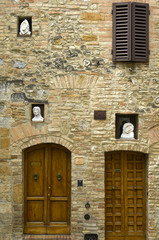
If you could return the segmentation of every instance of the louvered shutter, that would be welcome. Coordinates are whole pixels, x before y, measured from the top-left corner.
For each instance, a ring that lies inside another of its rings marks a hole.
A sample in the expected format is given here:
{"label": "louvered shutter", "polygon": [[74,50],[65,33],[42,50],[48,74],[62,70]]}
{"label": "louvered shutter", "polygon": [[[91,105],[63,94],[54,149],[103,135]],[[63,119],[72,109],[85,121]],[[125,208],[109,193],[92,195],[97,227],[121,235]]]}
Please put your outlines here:
{"label": "louvered shutter", "polygon": [[131,61],[131,3],[114,3],[113,6],[113,61]]}
{"label": "louvered shutter", "polygon": [[147,62],[149,59],[149,6],[148,4],[138,3],[132,3],[132,61],[139,62]]}

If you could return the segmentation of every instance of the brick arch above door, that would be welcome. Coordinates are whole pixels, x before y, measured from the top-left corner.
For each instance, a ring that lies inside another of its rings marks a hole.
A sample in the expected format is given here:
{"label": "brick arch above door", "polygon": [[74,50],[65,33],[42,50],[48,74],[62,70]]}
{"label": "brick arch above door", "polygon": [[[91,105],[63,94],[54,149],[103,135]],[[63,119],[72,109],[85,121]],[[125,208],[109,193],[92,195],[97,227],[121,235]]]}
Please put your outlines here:
{"label": "brick arch above door", "polygon": [[120,141],[111,142],[111,144],[107,143],[109,144],[103,144],[103,152],[107,152],[120,151],[130,151],[146,153],[146,154],[149,153],[149,146],[146,144],[144,144],[138,141],[122,141],[124,140]]}
{"label": "brick arch above door", "polygon": [[[32,146],[37,145],[43,143],[51,143],[58,144],[66,148],[70,151],[72,152],[74,147],[73,148],[73,143],[69,140],[62,137],[55,136],[51,134],[39,134],[35,135],[31,135],[21,138],[20,138],[16,141],[12,142],[11,147],[11,153],[13,156],[20,155],[22,155],[21,154],[23,150]],[[14,135],[12,135],[12,138],[14,138]]]}
{"label": "brick arch above door", "polygon": [[149,129],[149,144],[150,146],[155,143],[159,142],[159,124],[158,124],[154,126]]}
{"label": "brick arch above door", "polygon": [[61,88],[70,89],[91,89],[95,87],[97,83],[100,78],[100,74],[99,76],[96,72],[95,74],[75,74],[63,75],[59,75],[55,77],[53,77],[50,81],[52,85],[53,88],[58,89],[63,89]]}

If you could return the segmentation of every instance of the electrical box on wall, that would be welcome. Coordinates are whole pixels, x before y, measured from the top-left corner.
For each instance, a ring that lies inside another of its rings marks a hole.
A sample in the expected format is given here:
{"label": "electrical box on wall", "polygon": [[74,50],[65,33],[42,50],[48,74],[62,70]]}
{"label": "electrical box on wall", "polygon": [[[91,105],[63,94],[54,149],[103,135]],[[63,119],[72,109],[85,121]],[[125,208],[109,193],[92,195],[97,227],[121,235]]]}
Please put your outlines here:
{"label": "electrical box on wall", "polygon": [[83,180],[77,180],[77,186],[79,187],[83,187]]}

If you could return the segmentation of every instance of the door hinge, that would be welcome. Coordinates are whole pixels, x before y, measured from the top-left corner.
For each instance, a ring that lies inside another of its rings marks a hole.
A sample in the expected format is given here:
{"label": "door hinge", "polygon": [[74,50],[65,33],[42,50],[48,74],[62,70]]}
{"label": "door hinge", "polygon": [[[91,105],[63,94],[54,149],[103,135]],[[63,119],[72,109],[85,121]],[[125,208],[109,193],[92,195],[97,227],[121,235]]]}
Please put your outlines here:
{"label": "door hinge", "polygon": [[150,49],[149,51],[149,56],[150,54]]}
{"label": "door hinge", "polygon": [[148,195],[148,190],[147,192],[147,197]]}
{"label": "door hinge", "polygon": [[150,14],[150,9],[149,11],[149,16]]}
{"label": "door hinge", "polygon": [[113,56],[113,50],[112,48],[111,53]]}
{"label": "door hinge", "polygon": [[113,10],[112,9],[111,14],[113,14]]}

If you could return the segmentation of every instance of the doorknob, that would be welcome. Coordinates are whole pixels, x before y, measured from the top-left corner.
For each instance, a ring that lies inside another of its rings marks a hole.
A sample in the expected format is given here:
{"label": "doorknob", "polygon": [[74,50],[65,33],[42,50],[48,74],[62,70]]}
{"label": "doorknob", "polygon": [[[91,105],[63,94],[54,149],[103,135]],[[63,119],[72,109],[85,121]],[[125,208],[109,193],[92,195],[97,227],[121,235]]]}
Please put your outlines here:
{"label": "doorknob", "polygon": [[38,174],[39,173],[34,173],[33,178],[36,182],[37,181],[39,177]]}
{"label": "doorknob", "polygon": [[112,186],[112,190],[115,190],[115,188],[116,187]]}
{"label": "doorknob", "polygon": [[58,181],[61,181],[62,180],[62,176],[61,173],[58,173],[57,178]]}
{"label": "doorknob", "polygon": [[132,188],[135,190],[137,190],[137,187],[135,186]]}
{"label": "doorknob", "polygon": [[48,193],[48,197],[50,197],[50,193]]}

